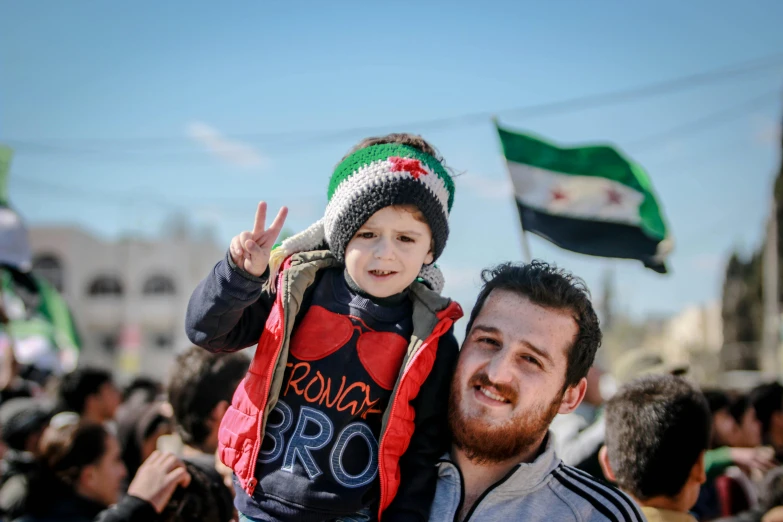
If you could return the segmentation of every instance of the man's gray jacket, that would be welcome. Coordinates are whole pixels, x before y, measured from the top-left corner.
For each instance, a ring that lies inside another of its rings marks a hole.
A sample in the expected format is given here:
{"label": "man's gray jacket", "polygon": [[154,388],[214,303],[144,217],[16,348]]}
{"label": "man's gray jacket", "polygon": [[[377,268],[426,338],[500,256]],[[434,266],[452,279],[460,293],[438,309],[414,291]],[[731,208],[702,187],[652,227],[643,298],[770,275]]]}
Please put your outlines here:
{"label": "man's gray jacket", "polygon": [[[614,487],[602,483],[584,472],[566,465],[555,455],[551,433],[547,438],[546,449],[531,463],[523,463],[516,466],[501,480],[482,494],[467,515],[464,521],[496,522],[518,521],[533,522],[599,522],[637,522],[646,520],[639,508],[629,497]],[[430,513],[430,522],[457,522],[464,496],[461,473],[447,455],[439,464],[439,474],[435,498]]]}

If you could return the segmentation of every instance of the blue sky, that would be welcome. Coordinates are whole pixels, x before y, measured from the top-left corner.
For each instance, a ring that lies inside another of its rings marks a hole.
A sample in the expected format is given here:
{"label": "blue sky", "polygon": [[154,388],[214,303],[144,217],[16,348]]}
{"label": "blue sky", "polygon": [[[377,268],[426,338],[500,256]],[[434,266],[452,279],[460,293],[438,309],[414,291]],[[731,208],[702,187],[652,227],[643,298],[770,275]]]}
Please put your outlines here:
{"label": "blue sky", "polygon": [[[440,263],[447,276],[446,292],[470,309],[477,291],[480,269],[500,261],[521,259],[520,227],[491,121],[441,128],[418,127],[411,122],[495,110],[506,126],[533,131],[561,144],[607,141],[618,145],[647,169],[665,210],[676,244],[669,276],[659,276],[637,262],[596,259],[565,252],[534,236],[530,240],[534,257],[554,261],[584,277],[597,294],[603,271],[614,268],[620,308],[636,316],[672,313],[687,305],[719,298],[724,263],[732,247],[747,252],[759,244],[778,160],[783,66],[656,97],[599,108],[526,118],[504,115],[501,109],[538,104],[639,86],[783,52],[783,3],[773,0],[738,2],[700,0],[647,3],[621,1],[495,2],[327,2],[184,2],[5,2],[0,27],[0,140],[16,148],[10,185],[12,202],[31,224],[73,223],[109,239],[128,233],[154,235],[172,212],[185,212],[195,224],[215,226],[223,243],[251,225],[257,200],[291,207],[288,228],[300,231],[322,214],[330,169],[364,133],[328,133],[358,127],[421,132],[459,173],[450,241]],[[696,130],[668,131],[737,105],[737,116]]]}

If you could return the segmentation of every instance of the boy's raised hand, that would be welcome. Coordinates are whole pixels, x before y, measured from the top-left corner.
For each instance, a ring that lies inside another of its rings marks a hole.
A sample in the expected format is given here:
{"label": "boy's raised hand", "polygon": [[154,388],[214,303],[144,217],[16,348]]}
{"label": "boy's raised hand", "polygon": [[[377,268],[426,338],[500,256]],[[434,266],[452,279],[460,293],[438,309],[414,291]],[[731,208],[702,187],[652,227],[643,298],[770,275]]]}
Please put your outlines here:
{"label": "boy's raised hand", "polygon": [[267,206],[266,202],[261,201],[258,206],[252,231],[244,231],[232,239],[230,246],[230,254],[235,264],[254,276],[259,277],[264,273],[268,265],[271,251],[279,235],[286,218],[288,211],[287,207],[281,208],[269,229],[265,229]]}

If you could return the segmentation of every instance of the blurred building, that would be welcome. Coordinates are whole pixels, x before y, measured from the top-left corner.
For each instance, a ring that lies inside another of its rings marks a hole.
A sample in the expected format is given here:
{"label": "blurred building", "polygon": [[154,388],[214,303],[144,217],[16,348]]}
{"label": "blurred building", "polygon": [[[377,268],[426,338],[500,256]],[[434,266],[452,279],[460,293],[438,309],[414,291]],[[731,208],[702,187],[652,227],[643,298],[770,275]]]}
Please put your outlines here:
{"label": "blurred building", "polygon": [[158,240],[130,238],[111,242],[102,240],[77,227],[34,227],[29,231],[33,255],[33,269],[60,290],[72,308],[83,343],[79,365],[89,364],[113,369],[121,380],[140,374],[160,378],[167,374],[176,349],[181,349],[189,344],[184,332],[184,317],[189,296],[197,284],[225,253],[225,249],[216,245],[211,240],[190,238],[184,233]]}
{"label": "blurred building", "polygon": [[715,302],[686,307],[676,315],[663,322],[654,334],[648,336],[642,346],[661,355],[666,362],[672,364],[690,364],[690,375],[697,381],[704,384],[714,384],[721,370],[720,357],[723,344],[723,328],[721,302]]}

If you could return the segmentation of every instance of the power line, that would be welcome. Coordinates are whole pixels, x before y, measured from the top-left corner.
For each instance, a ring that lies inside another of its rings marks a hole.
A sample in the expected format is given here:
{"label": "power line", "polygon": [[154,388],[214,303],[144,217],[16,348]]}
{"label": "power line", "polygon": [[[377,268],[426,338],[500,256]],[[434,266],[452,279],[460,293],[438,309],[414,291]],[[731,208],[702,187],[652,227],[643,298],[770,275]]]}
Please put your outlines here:
{"label": "power line", "polygon": [[752,98],[742,103],[718,110],[690,121],[679,124],[665,131],[659,132],[638,140],[634,140],[625,143],[623,147],[634,149],[634,152],[645,151],[667,143],[672,139],[710,128],[748,114],[748,112],[759,108],[770,102],[783,99],[781,91],[777,89]]}
{"label": "power line", "polygon": [[[333,142],[352,137],[358,134],[367,135],[383,132],[391,128],[414,128],[419,131],[432,130],[485,123],[493,116],[498,115],[511,118],[545,116],[613,105],[676,92],[702,85],[714,83],[771,69],[783,65],[783,52],[763,58],[751,60],[703,72],[625,89],[602,93],[581,96],[563,100],[492,111],[465,113],[460,115],[379,126],[360,126],[330,131],[315,131],[303,130],[280,132],[257,132],[226,135],[225,138],[276,144],[297,143],[306,139],[308,144]],[[109,152],[106,148],[115,146],[158,147],[174,144],[179,145],[190,140],[185,137],[167,137],[97,139],[38,139],[32,140],[14,139],[8,140],[13,147],[22,150],[28,148],[39,152],[60,153],[71,152],[82,153]],[[73,149],[72,145],[103,148],[103,150]]]}

